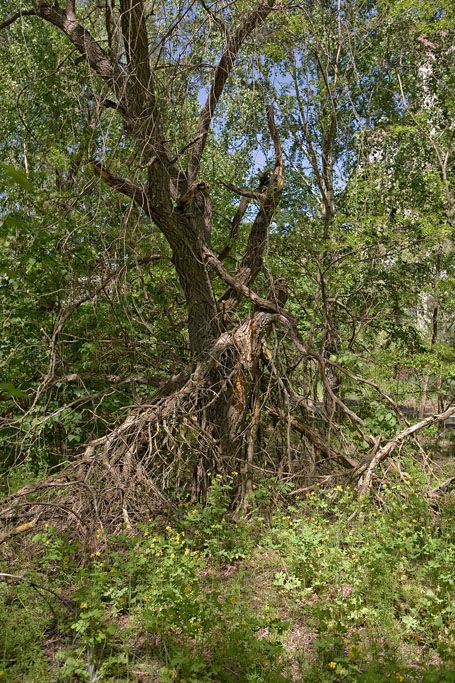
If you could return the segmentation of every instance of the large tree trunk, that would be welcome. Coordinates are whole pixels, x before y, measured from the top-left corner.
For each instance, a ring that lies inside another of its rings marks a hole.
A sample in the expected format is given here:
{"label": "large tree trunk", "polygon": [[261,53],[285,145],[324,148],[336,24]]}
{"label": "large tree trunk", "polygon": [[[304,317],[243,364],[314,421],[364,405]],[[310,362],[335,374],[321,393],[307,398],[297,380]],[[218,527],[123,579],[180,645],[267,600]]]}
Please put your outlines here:
{"label": "large tree trunk", "polygon": [[199,230],[199,220],[176,214],[172,221],[179,224],[179,230],[168,231],[167,236],[173,251],[172,261],[176,269],[185,296],[188,313],[188,330],[190,351],[193,358],[197,358],[207,354],[220,332],[216,302],[207,266],[203,257],[204,250],[207,246],[204,241],[204,237]]}

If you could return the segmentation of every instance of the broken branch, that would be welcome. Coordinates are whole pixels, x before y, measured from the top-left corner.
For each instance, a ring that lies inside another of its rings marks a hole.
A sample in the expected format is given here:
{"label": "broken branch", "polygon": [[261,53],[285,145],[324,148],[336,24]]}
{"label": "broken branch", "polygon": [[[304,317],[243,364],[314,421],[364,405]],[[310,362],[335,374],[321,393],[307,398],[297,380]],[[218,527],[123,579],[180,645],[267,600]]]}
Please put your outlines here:
{"label": "broken branch", "polygon": [[370,487],[372,480],[374,471],[378,465],[388,457],[394,451],[396,447],[402,443],[410,436],[433,424],[444,421],[455,413],[455,406],[452,406],[443,412],[438,414],[432,415],[411,426],[404,429],[383,446],[379,448],[368,464],[363,465],[358,472],[362,475],[359,481],[359,489],[360,493],[365,493]]}

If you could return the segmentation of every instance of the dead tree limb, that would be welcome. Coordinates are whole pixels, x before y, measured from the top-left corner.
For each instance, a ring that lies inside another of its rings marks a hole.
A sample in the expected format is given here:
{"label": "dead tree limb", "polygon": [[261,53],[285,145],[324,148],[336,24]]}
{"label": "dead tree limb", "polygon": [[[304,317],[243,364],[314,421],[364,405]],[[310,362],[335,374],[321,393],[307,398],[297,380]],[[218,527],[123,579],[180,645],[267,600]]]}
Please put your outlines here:
{"label": "dead tree limb", "polygon": [[391,455],[395,448],[405,441],[409,437],[414,434],[431,425],[445,420],[455,413],[455,406],[451,406],[445,411],[439,414],[432,415],[409,427],[401,431],[392,439],[383,446],[377,450],[369,462],[361,466],[357,471],[357,475],[360,475],[359,484],[359,489],[360,493],[364,493],[370,488],[374,472],[378,465]]}

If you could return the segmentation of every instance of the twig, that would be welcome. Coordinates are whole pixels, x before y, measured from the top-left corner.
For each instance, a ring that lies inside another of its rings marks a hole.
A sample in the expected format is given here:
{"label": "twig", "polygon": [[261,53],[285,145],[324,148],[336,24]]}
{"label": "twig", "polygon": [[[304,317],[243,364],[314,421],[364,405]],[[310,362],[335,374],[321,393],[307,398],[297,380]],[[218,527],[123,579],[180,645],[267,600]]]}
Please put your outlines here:
{"label": "twig", "polygon": [[427,492],[427,496],[430,498],[434,498],[436,497],[446,489],[448,489],[453,482],[455,482],[455,476],[452,476],[434,488]]}
{"label": "twig", "polygon": [[69,600],[53,590],[47,587],[40,584],[35,581],[23,576],[12,574],[4,572],[0,572],[0,579],[8,579],[14,581],[26,583],[39,592],[40,590],[48,592],[59,600],[64,604],[74,610],[75,607],[74,602]]}

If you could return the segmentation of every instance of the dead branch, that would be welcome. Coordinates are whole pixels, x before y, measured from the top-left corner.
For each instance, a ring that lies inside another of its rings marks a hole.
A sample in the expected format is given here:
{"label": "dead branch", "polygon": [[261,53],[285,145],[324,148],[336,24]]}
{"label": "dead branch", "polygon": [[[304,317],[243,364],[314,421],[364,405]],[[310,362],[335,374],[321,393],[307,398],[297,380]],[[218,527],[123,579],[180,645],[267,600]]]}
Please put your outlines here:
{"label": "dead branch", "polygon": [[323,440],[319,434],[312,428],[301,420],[292,415],[287,415],[278,410],[272,410],[269,412],[283,422],[288,422],[292,428],[310,440],[318,450],[328,458],[334,460],[340,464],[351,469],[359,466],[359,463],[348,455],[338,452],[326,443]]}
{"label": "dead branch", "polygon": [[51,589],[35,581],[23,576],[8,573],[4,572],[0,572],[0,579],[8,580],[16,582],[22,582],[26,583],[33,588],[38,592],[43,591],[47,592],[55,597],[68,607],[75,608],[74,603]]}
{"label": "dead branch", "polygon": [[392,439],[383,446],[379,448],[367,464],[362,465],[356,473],[360,475],[359,484],[359,489],[360,493],[365,493],[371,485],[374,471],[380,463],[384,461],[394,450],[410,436],[433,424],[443,421],[455,414],[455,406],[451,406],[446,410],[439,414],[432,415],[409,427],[401,431]]}
{"label": "dead branch", "polygon": [[429,498],[434,498],[449,489],[450,489],[451,485],[455,482],[455,476],[452,476],[426,493]]}
{"label": "dead branch", "polygon": [[231,276],[222,264],[210,250],[204,249],[204,255],[206,262],[214,268],[219,275],[237,294],[242,295],[251,300],[260,309],[276,313],[277,317],[273,322],[278,322],[287,329],[296,348],[304,355],[317,361],[321,370],[322,381],[333,402],[340,408],[358,430],[364,440],[373,447],[377,448],[377,442],[374,437],[365,432],[363,420],[340,399],[333,391],[327,379],[325,371],[326,361],[317,351],[305,343],[297,329],[294,320],[286,311],[270,300],[260,297],[248,287],[242,283],[238,277]]}

